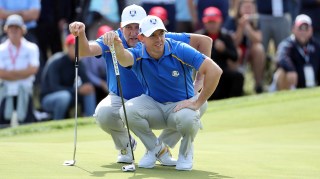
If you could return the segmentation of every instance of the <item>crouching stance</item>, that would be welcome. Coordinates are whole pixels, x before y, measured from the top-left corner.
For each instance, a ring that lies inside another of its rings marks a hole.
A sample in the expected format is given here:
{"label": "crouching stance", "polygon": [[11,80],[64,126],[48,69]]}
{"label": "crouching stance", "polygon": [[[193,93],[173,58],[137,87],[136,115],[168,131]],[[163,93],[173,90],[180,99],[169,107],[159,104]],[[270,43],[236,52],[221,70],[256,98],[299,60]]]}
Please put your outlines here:
{"label": "crouching stance", "polygon": [[[157,160],[161,162],[162,154],[167,152],[166,146],[173,147],[177,144],[182,137],[180,146],[178,159],[176,165],[176,170],[191,170],[193,165],[193,142],[198,131],[201,126],[200,119],[206,108],[207,100],[214,91],[219,81],[222,71],[211,59],[194,49],[186,43],[175,41],[169,38],[165,38],[165,34],[166,30],[161,19],[155,16],[147,16],[141,21],[139,26],[140,32],[138,36],[143,45],[138,45],[134,48],[125,49],[122,44],[121,38],[115,33],[109,33],[104,35],[104,43],[109,46],[114,44],[117,58],[120,64],[125,67],[129,67],[135,74],[143,87],[145,94],[131,99],[126,102],[127,115],[130,129],[138,136],[148,151],[139,162],[139,167],[148,168],[153,168]],[[193,83],[192,74],[192,69],[196,69],[201,77]],[[161,135],[157,138],[151,129],[163,129]],[[198,94],[199,89],[194,87],[199,81],[203,82],[203,87]],[[122,107],[119,114],[124,121],[124,115]]]}

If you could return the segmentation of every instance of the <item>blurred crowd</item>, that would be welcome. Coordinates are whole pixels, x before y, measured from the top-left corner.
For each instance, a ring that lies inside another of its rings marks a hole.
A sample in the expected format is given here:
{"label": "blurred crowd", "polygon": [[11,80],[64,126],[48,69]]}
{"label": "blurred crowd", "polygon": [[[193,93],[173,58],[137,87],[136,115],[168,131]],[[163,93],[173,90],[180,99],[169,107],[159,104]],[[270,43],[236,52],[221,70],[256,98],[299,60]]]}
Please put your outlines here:
{"label": "blurred crowd", "polygon": [[[320,0],[314,0],[145,0],[22,0],[17,3],[11,0],[0,0],[0,126],[13,126],[23,123],[35,122],[43,120],[64,119],[72,116],[74,103],[75,89],[74,55],[75,41],[74,37],[69,35],[68,26],[72,21],[80,21],[85,23],[88,40],[94,41],[106,32],[119,28],[121,11],[127,6],[133,4],[141,5],[147,13],[158,16],[164,23],[168,31],[203,34],[209,36],[213,41],[211,57],[223,70],[219,85],[210,100],[222,99],[250,94],[254,94],[318,86],[320,81],[320,16],[316,14],[320,11]],[[88,57],[80,60],[78,80],[80,116],[92,116],[96,105],[108,94],[105,62],[97,57]],[[251,84],[252,89],[245,89],[245,84]]]}

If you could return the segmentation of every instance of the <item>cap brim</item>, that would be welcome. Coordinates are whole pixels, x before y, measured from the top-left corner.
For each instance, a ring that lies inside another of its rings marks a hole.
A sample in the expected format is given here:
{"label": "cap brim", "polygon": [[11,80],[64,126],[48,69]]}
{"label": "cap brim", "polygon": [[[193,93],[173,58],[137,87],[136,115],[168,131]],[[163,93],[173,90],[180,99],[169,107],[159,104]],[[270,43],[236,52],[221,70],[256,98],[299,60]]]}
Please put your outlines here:
{"label": "cap brim", "polygon": [[131,21],[127,21],[121,22],[121,27],[125,27],[126,25],[134,23],[138,24],[141,22],[137,20],[133,20]]}
{"label": "cap brim", "polygon": [[304,21],[299,21],[301,22],[295,22],[295,26],[298,27],[299,27],[304,24],[310,26],[312,25],[308,22]]}
{"label": "cap brim", "polygon": [[221,22],[222,20],[222,18],[220,17],[214,17],[206,16],[208,17],[203,17],[202,21],[204,22],[202,23],[215,22]]}
{"label": "cap brim", "polygon": [[17,26],[23,30],[23,32],[24,30],[26,34],[27,29],[25,25],[19,25],[21,24],[17,25],[19,24],[5,24],[4,27],[4,29],[8,29],[9,26]]}
{"label": "cap brim", "polygon": [[142,34],[146,36],[146,37],[150,37],[156,30],[164,30],[166,32],[168,31],[164,28],[155,27],[153,28],[152,28],[147,31],[143,33],[140,34]]}

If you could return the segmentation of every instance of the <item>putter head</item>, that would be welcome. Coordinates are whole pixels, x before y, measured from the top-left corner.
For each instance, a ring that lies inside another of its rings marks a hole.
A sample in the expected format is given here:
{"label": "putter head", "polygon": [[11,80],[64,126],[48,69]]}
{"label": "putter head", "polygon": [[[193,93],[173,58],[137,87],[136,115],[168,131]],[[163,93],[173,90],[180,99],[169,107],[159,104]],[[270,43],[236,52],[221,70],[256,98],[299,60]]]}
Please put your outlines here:
{"label": "putter head", "polygon": [[133,162],[132,164],[123,166],[122,169],[123,172],[134,172],[135,170],[135,166]]}
{"label": "putter head", "polygon": [[75,160],[67,160],[65,161],[64,161],[63,165],[66,166],[74,166],[76,162]]}

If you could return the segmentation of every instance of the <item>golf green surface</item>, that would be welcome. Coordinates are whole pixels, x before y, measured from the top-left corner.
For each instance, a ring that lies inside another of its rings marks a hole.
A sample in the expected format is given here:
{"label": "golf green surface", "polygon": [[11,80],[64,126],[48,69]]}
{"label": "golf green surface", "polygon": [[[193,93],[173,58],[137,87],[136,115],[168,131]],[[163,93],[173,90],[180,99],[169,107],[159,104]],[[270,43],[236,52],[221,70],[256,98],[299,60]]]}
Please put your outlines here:
{"label": "golf green surface", "polygon": [[[115,149],[111,137],[103,132],[95,123],[93,118],[79,118],[76,158],[76,166],[62,166],[64,160],[71,160],[73,156],[74,126],[74,120],[53,121],[21,126],[11,129],[0,129],[0,178],[7,179],[35,178],[39,179],[56,178],[131,178],[135,179],[146,178],[195,178],[200,179],[204,178],[221,179],[228,178],[259,179],[273,179],[286,178],[291,179],[320,178],[320,88],[308,89],[250,96],[210,102],[208,109],[202,119],[204,129],[200,130],[195,140],[194,165],[192,171],[176,171],[174,167],[166,167],[158,165],[153,169],[143,169],[139,168],[134,172],[122,172],[120,168],[124,165],[115,163],[118,152]],[[145,152],[144,146],[138,139],[138,146],[135,152],[136,165]],[[178,146],[171,150],[174,157],[178,156]],[[155,131],[158,135],[161,131]]]}

